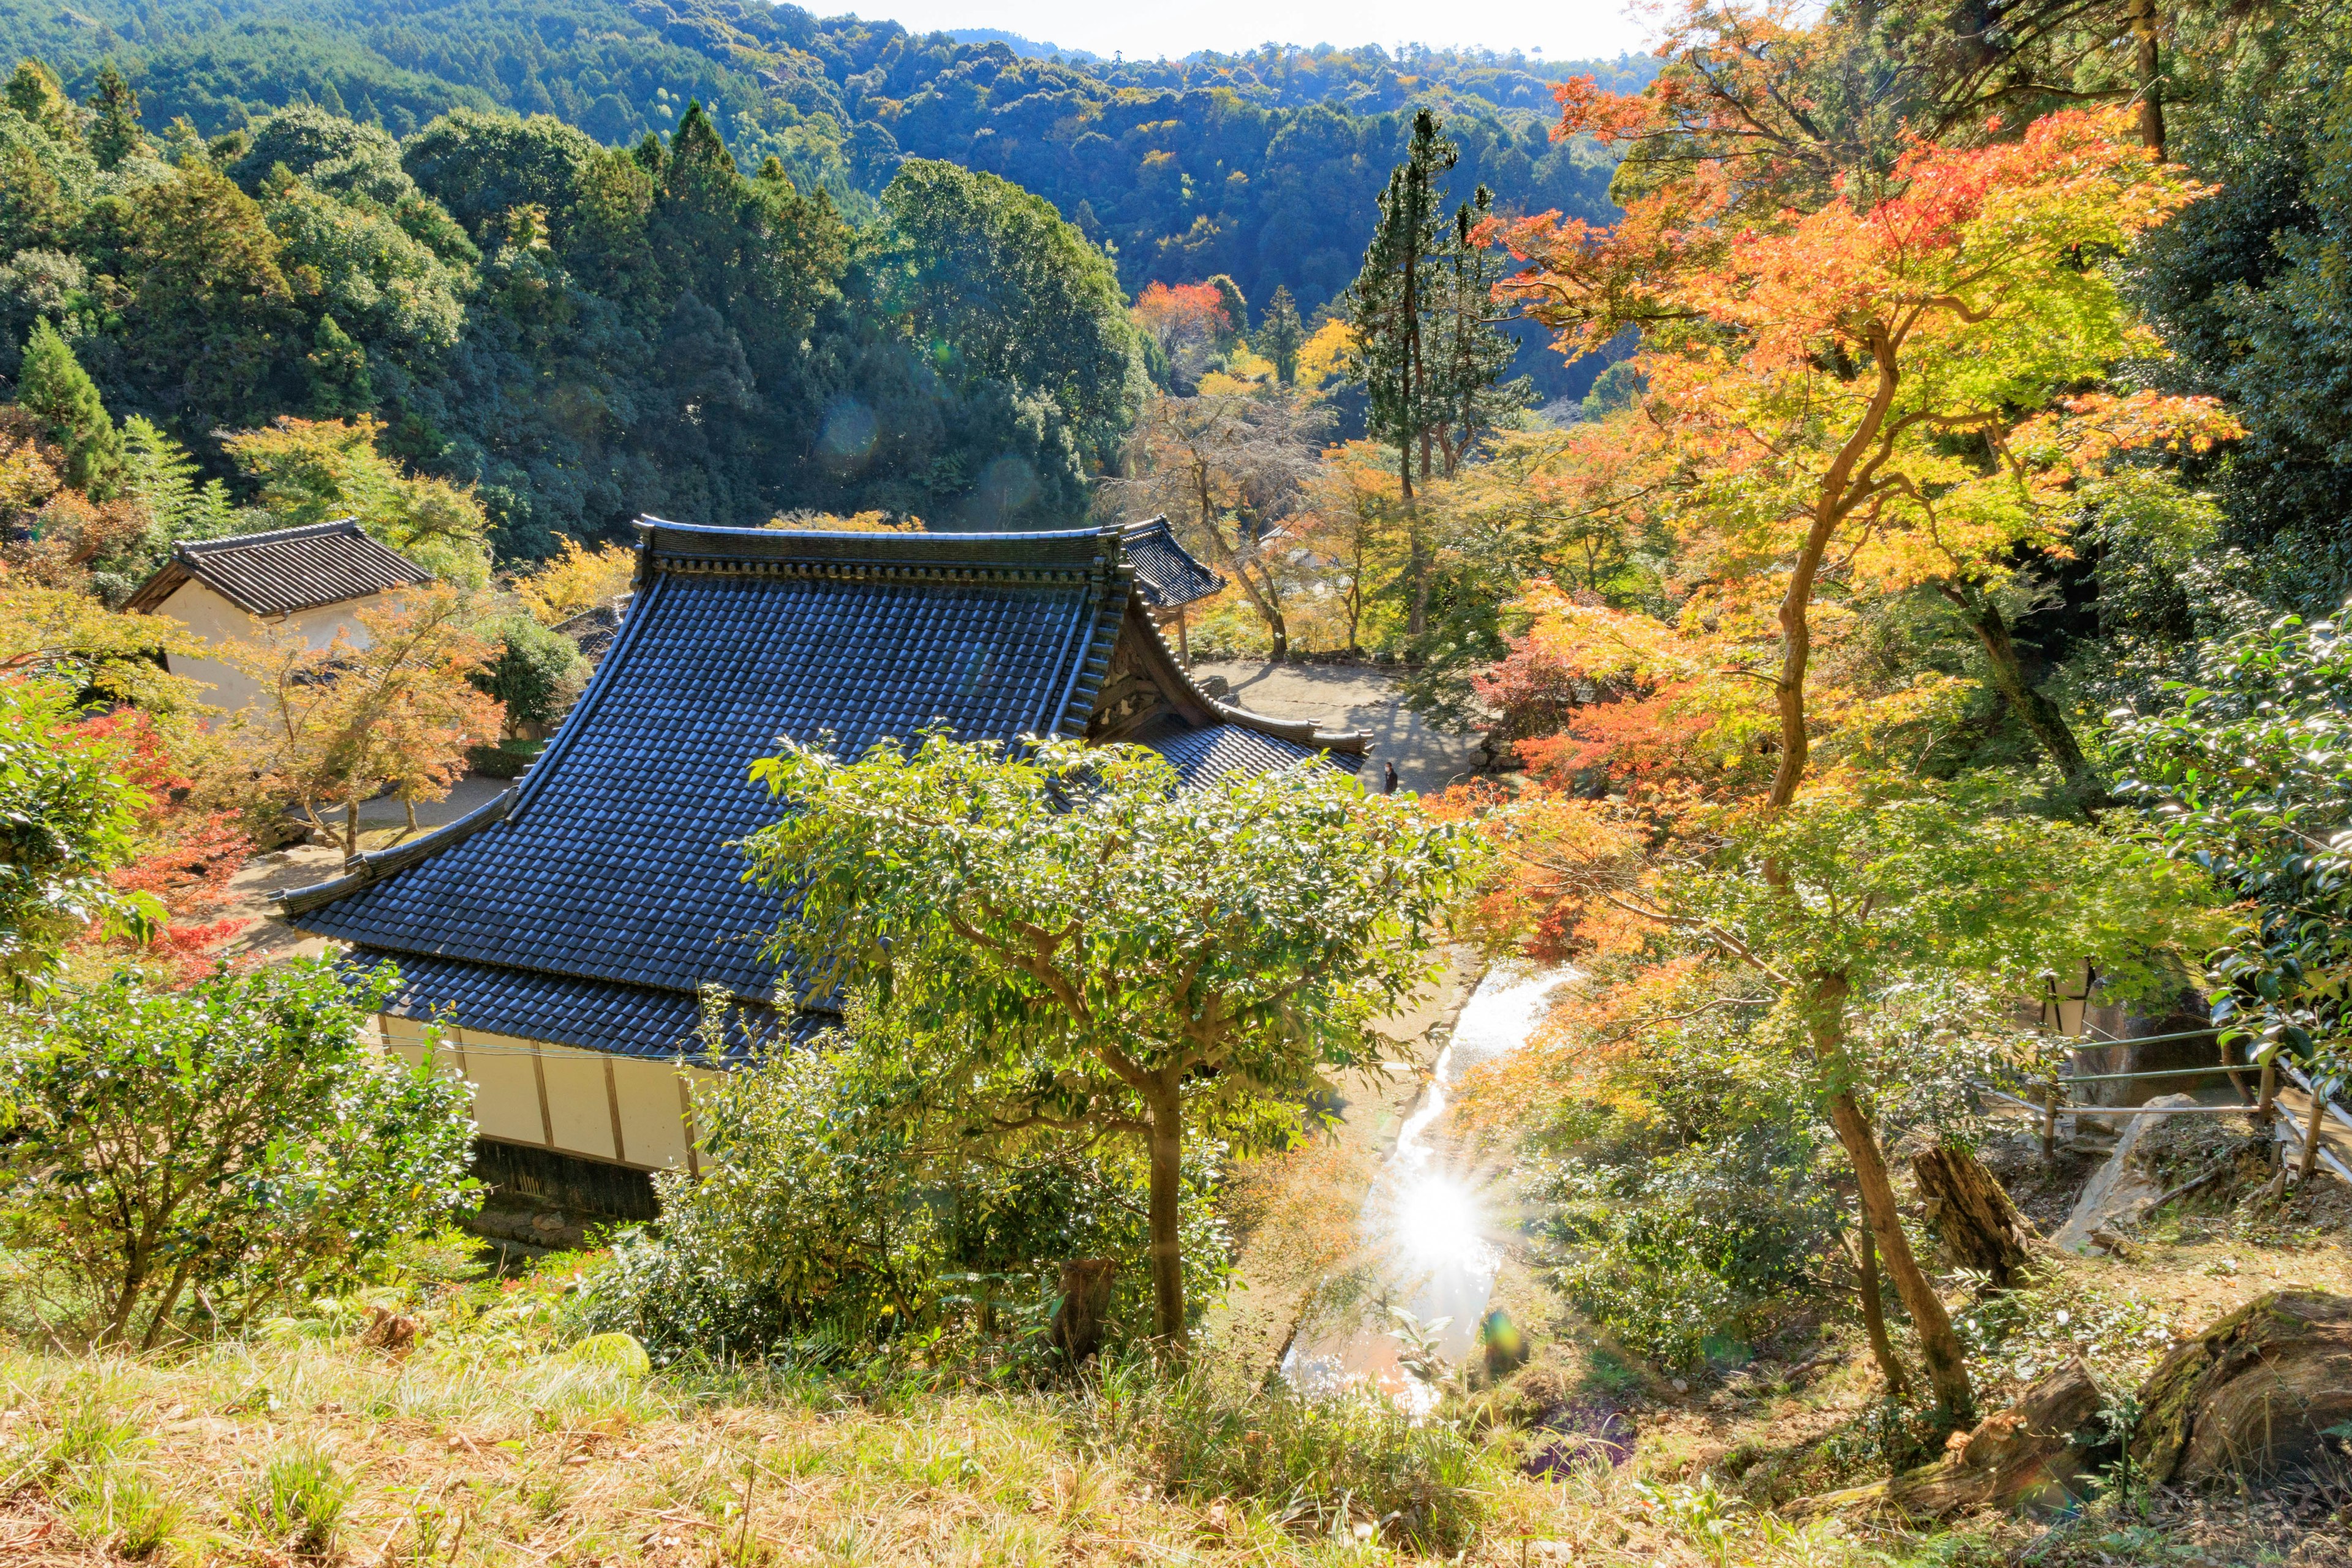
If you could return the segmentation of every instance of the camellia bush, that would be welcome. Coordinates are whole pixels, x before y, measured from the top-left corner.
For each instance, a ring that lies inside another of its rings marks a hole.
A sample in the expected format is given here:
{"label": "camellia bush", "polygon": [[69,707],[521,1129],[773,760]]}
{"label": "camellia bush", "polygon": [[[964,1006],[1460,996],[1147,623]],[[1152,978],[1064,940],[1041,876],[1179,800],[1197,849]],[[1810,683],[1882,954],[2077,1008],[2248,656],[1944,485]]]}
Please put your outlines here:
{"label": "camellia bush", "polygon": [[0,1239],[30,1258],[48,1327],[98,1344],[154,1348],[192,1313],[216,1327],[241,1327],[277,1304],[363,1273],[397,1244],[429,1231],[470,1203],[468,1087],[429,1058],[415,1067],[387,1056],[372,1041],[368,1017],[394,981],[383,973],[354,992],[327,963],[289,963],[245,975],[222,972],[185,991],[163,990],[134,972],[59,996],[0,1049]]}
{"label": "camellia bush", "polygon": [[[1043,1124],[1002,1131],[950,1070],[960,1043],[859,1003],[842,1029],[773,1053],[697,1093],[705,1153],[699,1174],[658,1173],[661,1225],[625,1230],[588,1276],[583,1295],[589,1322],[635,1333],[656,1359],[860,1346],[938,1331],[973,1345],[1013,1342],[1044,1328],[1066,1259],[1139,1255],[1146,1246],[1145,1162],[1119,1145]],[[1197,1300],[1215,1294],[1229,1269],[1230,1239],[1208,1200],[1214,1163],[1196,1160],[1181,1235],[1185,1282]],[[1149,1331],[1152,1297],[1147,1271],[1121,1270],[1109,1305],[1113,1333]]]}

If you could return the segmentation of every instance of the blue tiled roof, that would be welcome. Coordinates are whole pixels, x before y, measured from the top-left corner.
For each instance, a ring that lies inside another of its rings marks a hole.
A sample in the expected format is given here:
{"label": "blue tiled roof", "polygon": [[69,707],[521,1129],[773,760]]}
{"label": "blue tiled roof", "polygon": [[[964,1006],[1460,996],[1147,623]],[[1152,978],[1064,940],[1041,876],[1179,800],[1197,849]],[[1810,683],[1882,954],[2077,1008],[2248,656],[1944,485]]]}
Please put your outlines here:
{"label": "blue tiled roof", "polygon": [[1353,775],[1363,763],[1363,754],[1329,752],[1243,724],[1228,722],[1193,728],[1174,718],[1163,718],[1136,732],[1131,741],[1158,752],[1176,767],[1187,785],[1195,785],[1237,772],[1254,774],[1271,772],[1321,753],[1329,764]]}
{"label": "blue tiled roof", "polygon": [[1171,609],[1210,596],[1225,586],[1225,579],[1185,550],[1176,540],[1165,516],[1129,526],[1123,532],[1127,556],[1135,572],[1138,594],[1153,608]]}
{"label": "blue tiled roof", "polygon": [[[628,1055],[667,1058],[680,1054],[698,1058],[705,1055],[698,1031],[700,1001],[689,994],[514,970],[408,953],[359,948],[346,963],[347,973],[366,973],[387,963],[397,966],[398,983],[383,1008],[393,1016],[423,1021],[451,1020],[467,1028]],[[780,1037],[798,1038],[834,1020],[830,1015],[803,1013],[789,1018],[768,1007],[740,1003],[730,1010],[726,1036],[730,1058],[759,1050]]]}
{"label": "blue tiled roof", "polygon": [[1123,628],[1145,639],[1176,708],[1136,737],[1167,753],[1189,780],[1280,766],[1360,737],[1328,737],[1217,706],[1191,688],[1139,612],[1119,531],[1019,535],[860,534],[701,529],[646,522],[636,593],[614,645],[554,741],[515,791],[409,846],[354,859],[337,881],[283,896],[292,923],[402,963],[401,1010],[454,1006],[463,1026],[619,1052],[667,1055],[692,1030],[700,986],[714,984],[756,1007],[778,997],[780,971],[760,950],[781,912],[775,893],[744,882],[739,841],[777,815],[770,795],[748,782],[748,765],[787,736],[855,755],[883,736],[906,737],[935,724],[973,739],[1086,732]]}

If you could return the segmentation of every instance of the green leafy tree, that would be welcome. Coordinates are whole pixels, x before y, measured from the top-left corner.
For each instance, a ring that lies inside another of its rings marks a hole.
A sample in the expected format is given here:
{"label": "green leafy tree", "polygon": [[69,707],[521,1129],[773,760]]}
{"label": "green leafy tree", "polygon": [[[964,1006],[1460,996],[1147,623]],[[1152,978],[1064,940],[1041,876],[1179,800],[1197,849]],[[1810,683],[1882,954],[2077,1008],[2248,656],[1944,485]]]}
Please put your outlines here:
{"label": "green leafy tree", "polygon": [[77,717],[67,691],[48,682],[0,682],[0,982],[19,997],[49,983],[68,942],[89,930],[145,936],[163,913],[152,898],[118,893],[107,875],[137,852],[143,793],[117,771],[123,761],[108,743],[75,733]]}
{"label": "green leafy tree", "polygon": [[[2210,960],[2213,1020],[2234,1036],[2252,1040],[2257,1060],[2294,1060],[2336,1087],[2352,1073],[2352,646],[2340,621],[2305,622],[2292,616],[2205,646],[2197,680],[2173,684],[2171,702],[2156,713],[2124,716],[2112,737],[2131,772],[2116,793],[2138,807],[2171,855],[2209,869],[2247,900],[2243,917]],[[2318,1152],[2315,1142],[2305,1152],[2307,1176]]]}
{"label": "green leafy tree", "polygon": [[1979,1007],[2038,989],[2041,978],[2094,955],[2111,994],[2126,997],[2179,984],[2179,969],[2220,935],[2215,889],[2196,868],[2166,860],[2150,847],[2077,824],[2021,816],[1980,790],[1943,795],[1817,785],[1778,813],[1754,812],[1731,821],[1720,847],[1679,863],[1657,864],[1648,831],[1603,806],[1538,806],[1522,852],[1561,889],[1600,909],[1644,921],[1694,962],[1718,967],[1765,1006],[1750,1038],[1777,1046],[1788,1070],[1802,1075],[1852,1165],[1866,1231],[1917,1331],[1934,1399],[1948,1428],[1972,1421],[1975,1395],[1952,1319],[1909,1246],[1878,1123],[1937,1055],[1919,1042],[1938,1030],[1932,1005],[1957,987],[1976,989]]}
{"label": "green leafy tree", "polygon": [[551,724],[561,718],[571,698],[579,691],[588,667],[573,639],[541,624],[525,613],[505,617],[485,631],[494,648],[489,661],[468,677],[478,689],[503,704],[507,726],[510,732],[526,724]]}
{"label": "green leafy tree", "polygon": [[995,176],[926,159],[907,161],[880,198],[886,225],[874,250],[877,301],[920,344],[930,345],[939,369],[951,380],[994,380],[1018,395],[1048,399],[1076,436],[1081,453],[1097,465],[1112,460],[1140,405],[1145,384],[1140,352],[1111,262],[1044,201]]}
{"label": "green leafy tree", "polygon": [[370,410],[377,401],[369,374],[367,351],[347,334],[331,313],[320,317],[314,333],[313,347],[304,362],[311,410],[320,418],[336,418]]}
{"label": "green leafy tree", "polygon": [[110,171],[146,149],[147,142],[139,120],[140,108],[137,94],[110,60],[101,65],[87,106],[93,118],[88,139],[89,149],[101,169]]}
{"label": "green leafy tree", "polygon": [[908,749],[886,741],[856,763],[793,742],[752,770],[791,809],[748,842],[752,876],[791,900],[771,949],[791,958],[807,996],[862,984],[912,1027],[963,1045],[946,1074],[992,1102],[1000,1128],[1056,1127],[1137,1141],[1148,1163],[1150,1258],[1157,1331],[1181,1343],[1187,1327],[1180,1215],[1186,1137],[1285,1138],[1320,1070],[1365,1068],[1376,1054],[1365,1027],[1428,973],[1433,928],[1457,890],[1473,842],[1404,800],[1370,796],[1318,763],[1183,786],[1167,762],[1142,749],[1047,740],[1021,750],[932,735]]}
{"label": "green leafy tree", "polygon": [[410,1067],[381,1050],[369,1016],[397,980],[383,971],[353,991],[328,962],[293,961],[242,975],[223,972],[184,992],[162,988],[131,973],[63,996],[0,1054],[0,1103],[8,1117],[3,1221],[12,1245],[37,1255],[76,1282],[92,1305],[82,1331],[95,1343],[152,1350],[173,1330],[176,1313],[194,1300],[222,1327],[244,1326],[275,1304],[354,1277],[394,1243],[433,1229],[470,1200],[468,1087],[432,1060]]}
{"label": "green leafy tree", "polygon": [[1300,350],[1307,337],[1296,302],[1286,286],[1278,286],[1268,303],[1255,342],[1256,350],[1275,364],[1278,379],[1285,386],[1295,384]]}
{"label": "green leafy tree", "polygon": [[[705,1152],[699,1176],[675,1171],[656,1175],[663,1218],[658,1230],[625,1236],[586,1289],[599,1325],[636,1332],[661,1360],[693,1347],[713,1353],[764,1349],[818,1329],[857,1338],[942,1324],[961,1312],[982,1332],[1034,1325],[1000,1321],[999,1303],[1026,1317],[1056,1287],[1061,1261],[1141,1250],[1140,1162],[1085,1136],[1043,1126],[996,1133],[954,1075],[959,1041],[855,1007],[842,1028],[782,1050],[695,1093]],[[1226,1270],[1224,1235],[1197,1205],[1184,1236],[1187,1278],[1206,1284]],[[721,1047],[717,1005],[706,1009],[705,1040]]]}
{"label": "green leafy tree", "polygon": [[45,320],[36,322],[26,342],[17,377],[17,403],[37,417],[65,453],[68,463],[63,476],[68,485],[102,500],[111,495],[122,460],[122,438],[107,412],[95,384],[55,327]]}
{"label": "green leafy tree", "polygon": [[268,525],[267,514],[257,514],[252,524],[230,498],[223,480],[200,479],[201,469],[186,447],[150,420],[134,413],[123,421],[122,492],[145,509],[151,520],[150,554],[159,556],[178,541],[213,538],[241,531],[241,527]]}

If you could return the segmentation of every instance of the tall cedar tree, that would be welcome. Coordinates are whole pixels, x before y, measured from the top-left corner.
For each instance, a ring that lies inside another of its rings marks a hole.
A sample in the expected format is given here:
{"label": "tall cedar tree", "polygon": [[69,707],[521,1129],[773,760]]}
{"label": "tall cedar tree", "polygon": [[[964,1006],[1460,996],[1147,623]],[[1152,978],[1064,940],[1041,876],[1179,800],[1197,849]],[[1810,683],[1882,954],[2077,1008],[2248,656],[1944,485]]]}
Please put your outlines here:
{"label": "tall cedar tree", "polygon": [[110,171],[145,147],[145,139],[139,121],[140,108],[137,95],[110,60],[100,66],[94,90],[86,103],[95,118],[89,135],[89,149],[101,169]]}
{"label": "tall cedar tree", "polygon": [[58,331],[45,319],[36,322],[25,348],[18,376],[17,402],[42,422],[48,434],[65,452],[68,462],[64,476],[68,485],[101,500],[111,494],[122,460],[122,439],[102,404],[98,389]]}
{"label": "tall cedar tree", "polygon": [[1424,443],[1433,435],[1445,477],[1451,479],[1497,422],[1523,403],[1524,382],[1505,389],[1497,384],[1517,353],[1517,342],[1498,330],[1495,287],[1506,276],[1505,258],[1486,242],[1494,216],[1492,193],[1481,184],[1471,200],[1456,209],[1432,291],[1427,348],[1427,422]]}
{"label": "tall cedar tree", "polygon": [[1424,320],[1430,311],[1431,268],[1444,247],[1447,226],[1437,180],[1457,162],[1457,149],[1441,132],[1441,121],[1425,109],[1416,112],[1406,162],[1395,167],[1379,203],[1379,217],[1359,276],[1347,295],[1348,320],[1356,338],[1349,372],[1368,391],[1368,431],[1397,449],[1402,493],[1408,502],[1413,498],[1412,457],[1419,445],[1422,476],[1426,480],[1432,468],[1428,437],[1429,371],[1424,346]]}
{"label": "tall cedar tree", "polygon": [[1295,384],[1300,349],[1306,339],[1305,328],[1293,297],[1286,287],[1278,285],[1269,300],[1256,339],[1256,350],[1275,365],[1278,380],[1286,386]]}

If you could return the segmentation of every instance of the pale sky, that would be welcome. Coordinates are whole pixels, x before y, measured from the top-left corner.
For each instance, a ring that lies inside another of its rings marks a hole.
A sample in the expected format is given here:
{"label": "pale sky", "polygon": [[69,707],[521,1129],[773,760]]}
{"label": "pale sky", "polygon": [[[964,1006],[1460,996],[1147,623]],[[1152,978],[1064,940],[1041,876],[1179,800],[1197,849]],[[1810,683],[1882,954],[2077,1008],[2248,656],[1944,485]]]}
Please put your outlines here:
{"label": "pale sky", "polygon": [[1282,5],[1225,0],[1175,5],[1092,0],[836,0],[810,6],[821,16],[844,9],[867,18],[895,20],[915,32],[953,28],[992,28],[1108,57],[1121,50],[1129,58],[1178,57],[1205,48],[1236,52],[1269,41],[1307,47],[1325,41],[1342,47],[1374,42],[1392,51],[1403,41],[1543,53],[1547,58],[1609,58],[1644,47],[1651,27],[1630,16],[1625,0],[1493,0],[1475,5],[1432,5],[1391,0],[1286,0]]}

